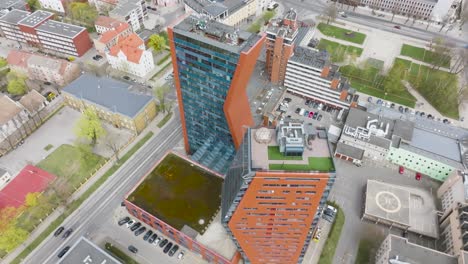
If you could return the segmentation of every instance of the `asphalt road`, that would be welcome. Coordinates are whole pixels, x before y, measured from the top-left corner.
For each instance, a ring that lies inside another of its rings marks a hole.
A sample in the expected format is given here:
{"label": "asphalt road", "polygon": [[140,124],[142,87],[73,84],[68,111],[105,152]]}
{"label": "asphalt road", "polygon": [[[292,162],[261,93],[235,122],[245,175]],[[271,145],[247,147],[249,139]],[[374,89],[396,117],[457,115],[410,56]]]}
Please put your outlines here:
{"label": "asphalt road", "polygon": [[112,218],[113,212],[119,206],[124,197],[131,189],[152,167],[155,161],[159,160],[166,152],[174,147],[182,139],[182,133],[178,111],[175,111],[173,119],[156,135],[151,139],[92,195],[71,215],[64,221],[63,226],[75,229],[70,237],[65,240],[59,238],[55,238],[52,234],[23,261],[23,263],[37,264],[38,263],[56,263],[58,260],[57,255],[60,250],[66,246],[74,244],[80,236],[88,236],[97,230],[110,218]]}

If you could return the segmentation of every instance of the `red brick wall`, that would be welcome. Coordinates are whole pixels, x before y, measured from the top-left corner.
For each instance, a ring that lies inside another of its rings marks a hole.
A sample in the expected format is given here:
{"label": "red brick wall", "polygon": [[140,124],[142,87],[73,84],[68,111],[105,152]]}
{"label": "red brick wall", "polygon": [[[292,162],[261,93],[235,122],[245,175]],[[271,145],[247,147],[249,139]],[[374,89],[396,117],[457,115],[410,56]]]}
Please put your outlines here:
{"label": "red brick wall", "polygon": [[88,50],[92,48],[92,42],[90,38],[87,30],[85,29],[74,38],[73,41],[75,45],[78,55],[78,57],[80,57],[85,54]]}

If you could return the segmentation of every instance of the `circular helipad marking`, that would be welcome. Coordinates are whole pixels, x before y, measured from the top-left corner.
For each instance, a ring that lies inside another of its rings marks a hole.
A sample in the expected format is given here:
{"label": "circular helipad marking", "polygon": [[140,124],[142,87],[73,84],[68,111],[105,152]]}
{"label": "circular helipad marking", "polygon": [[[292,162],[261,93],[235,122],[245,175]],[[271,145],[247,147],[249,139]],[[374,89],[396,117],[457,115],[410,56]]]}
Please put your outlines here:
{"label": "circular helipad marking", "polygon": [[386,191],[382,191],[378,193],[377,194],[375,198],[377,206],[388,213],[394,213],[398,212],[401,208],[401,203],[398,197],[394,194],[390,192]]}

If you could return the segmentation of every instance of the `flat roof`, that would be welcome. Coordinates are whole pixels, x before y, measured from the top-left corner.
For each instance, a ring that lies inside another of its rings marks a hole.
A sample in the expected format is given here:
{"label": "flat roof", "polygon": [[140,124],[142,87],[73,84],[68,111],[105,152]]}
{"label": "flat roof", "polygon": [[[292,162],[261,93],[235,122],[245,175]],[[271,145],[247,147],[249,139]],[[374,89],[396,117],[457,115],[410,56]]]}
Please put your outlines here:
{"label": "flat roof", "polygon": [[458,262],[456,257],[448,254],[425,247],[410,242],[406,239],[392,234],[389,234],[390,240],[389,260],[395,260],[398,258],[399,263],[424,264],[434,263],[441,264],[457,264]]}
{"label": "flat roof", "polygon": [[426,130],[415,128],[413,131],[412,139],[410,145],[417,148],[439,155],[457,162],[461,162],[461,154],[458,142],[458,140],[432,133]]}
{"label": "flat roof", "polygon": [[63,91],[76,97],[87,101],[109,110],[109,111],[116,112],[129,117],[135,117],[154,97],[142,94],[138,94],[129,90],[132,85],[128,83],[106,77],[99,77],[89,74],[83,74],[63,89]]}
{"label": "flat roof", "polygon": [[75,243],[69,250],[66,255],[61,258],[57,264],[76,264],[78,263],[89,264],[93,263],[98,264],[123,264],[121,262],[93,243],[93,242],[82,236]]}
{"label": "flat roof", "polygon": [[7,23],[16,25],[20,21],[25,18],[31,13],[26,11],[15,9],[14,9],[12,10],[4,15],[5,16],[0,17],[0,21],[6,22]]}
{"label": "flat roof", "polygon": [[338,142],[337,145],[336,152],[340,154],[345,155],[354,159],[356,159],[360,160],[363,158],[364,150],[350,145],[345,144],[341,142]]}
{"label": "flat roof", "polygon": [[317,68],[322,68],[329,64],[329,56],[327,52],[323,51],[314,50],[302,47],[297,47],[294,51],[294,55],[289,59],[293,62],[294,62],[307,65],[307,66]]}
{"label": "flat roof", "polygon": [[75,37],[78,34],[87,29],[84,27],[78,26],[70,24],[60,22],[52,20],[48,20],[36,28],[36,30],[45,32],[57,35],[64,36],[71,38]]}
{"label": "flat roof", "polygon": [[4,95],[0,95],[0,125],[3,125],[10,121],[22,111],[22,108],[10,98],[8,96]]}
{"label": "flat roof", "polygon": [[213,218],[218,212],[221,202],[221,191],[223,180],[221,177],[195,163],[188,160],[174,153],[168,153],[144,179],[127,197],[127,200],[176,229],[181,231],[186,225],[200,234],[204,234],[205,230],[210,224]]}
{"label": "flat roof", "polygon": [[110,15],[125,16],[130,12],[135,9],[139,7],[140,5],[137,3],[129,1],[123,2],[124,1],[120,1],[114,9],[109,12]]}
{"label": "flat roof", "polygon": [[36,11],[30,15],[18,22],[18,24],[24,25],[29,27],[33,27],[37,26],[37,25],[53,16],[53,13],[45,11],[39,10]]}
{"label": "flat roof", "polygon": [[431,237],[438,238],[438,223],[435,202],[431,194],[424,190],[391,184],[373,180],[368,180],[366,190],[365,207],[364,216],[367,217],[369,216],[377,218],[407,226],[409,231]]}

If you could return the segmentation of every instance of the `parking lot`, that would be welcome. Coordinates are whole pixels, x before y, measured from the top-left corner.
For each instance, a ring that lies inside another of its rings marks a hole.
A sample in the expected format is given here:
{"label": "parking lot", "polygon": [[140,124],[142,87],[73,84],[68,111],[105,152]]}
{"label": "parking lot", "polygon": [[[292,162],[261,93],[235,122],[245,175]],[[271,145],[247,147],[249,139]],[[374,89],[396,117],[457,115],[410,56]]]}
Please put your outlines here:
{"label": "parking lot", "polygon": [[[208,263],[199,256],[178,244],[179,250],[171,257],[167,254],[163,252],[164,248],[160,248],[159,245],[151,244],[143,239],[147,231],[150,230],[154,233],[156,233],[158,237],[162,237],[175,245],[178,243],[176,243],[164,235],[142,222],[142,226],[146,227],[146,231],[137,237],[126,225],[119,226],[117,222],[126,216],[128,216],[138,222],[138,220],[130,216],[123,206],[117,209],[116,209],[113,217],[106,222],[107,223],[98,229],[91,238],[95,243],[102,247],[103,247],[107,241],[117,247],[140,263],[176,264],[197,264]],[[128,250],[128,246],[131,245],[138,249],[138,253],[133,253]],[[177,257],[181,251],[184,251],[184,257],[181,259],[177,259]]]}

